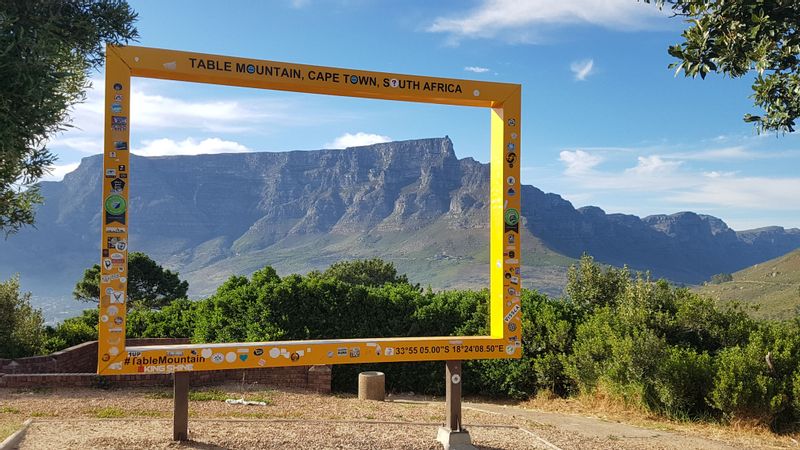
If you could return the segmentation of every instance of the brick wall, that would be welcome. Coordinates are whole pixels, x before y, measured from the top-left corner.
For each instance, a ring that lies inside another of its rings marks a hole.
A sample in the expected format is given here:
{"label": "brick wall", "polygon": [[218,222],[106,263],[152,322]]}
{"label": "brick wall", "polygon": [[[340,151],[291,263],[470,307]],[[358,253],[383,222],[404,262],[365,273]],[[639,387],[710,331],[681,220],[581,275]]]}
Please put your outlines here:
{"label": "brick wall", "polygon": [[[95,373],[97,361],[97,341],[91,341],[49,355],[14,359],[0,359],[0,387],[13,388],[58,387],[112,387],[167,386],[172,385],[173,375],[167,374],[109,375],[100,376]],[[254,383],[269,386],[305,389],[326,393],[331,392],[331,366],[299,366],[289,367],[192,372],[190,384],[196,386],[234,382]],[[127,344],[131,346],[179,344],[188,343],[188,339],[128,339]]]}
{"label": "brick wall", "polygon": [[[0,373],[11,374],[73,373],[83,373],[96,372],[97,364],[97,341],[90,341],[47,355],[13,359],[0,359]],[[139,339],[126,339],[126,345],[131,346],[158,345],[185,344],[190,343],[190,339],[178,338],[141,338]]]}

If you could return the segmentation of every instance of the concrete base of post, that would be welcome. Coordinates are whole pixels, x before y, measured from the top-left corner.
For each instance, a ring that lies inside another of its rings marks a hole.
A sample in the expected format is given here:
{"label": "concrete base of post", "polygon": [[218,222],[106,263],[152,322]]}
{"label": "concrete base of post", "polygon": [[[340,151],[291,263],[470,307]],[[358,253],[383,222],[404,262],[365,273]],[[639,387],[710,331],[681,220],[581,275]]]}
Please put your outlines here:
{"label": "concrete base of post", "polygon": [[438,428],[437,441],[443,445],[444,450],[477,450],[476,446],[472,446],[470,434],[467,430],[454,431],[442,426]]}

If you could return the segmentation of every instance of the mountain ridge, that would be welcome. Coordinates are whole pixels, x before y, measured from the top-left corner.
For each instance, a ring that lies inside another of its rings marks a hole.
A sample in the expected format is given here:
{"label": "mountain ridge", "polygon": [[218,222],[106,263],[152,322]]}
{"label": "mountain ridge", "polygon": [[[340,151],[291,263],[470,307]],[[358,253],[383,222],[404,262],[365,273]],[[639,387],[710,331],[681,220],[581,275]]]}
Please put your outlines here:
{"label": "mountain ridge", "polygon": [[[449,137],[384,143],[347,149],[151,157],[132,155],[130,180],[130,250],[145,252],[189,280],[193,295],[206,295],[230,274],[248,274],[266,264],[273,264],[280,273],[301,272],[323,267],[344,257],[386,257],[421,283],[437,288],[486,286],[487,275],[489,166],[469,158],[458,158]],[[584,253],[592,254],[598,261],[619,266],[623,264],[683,283],[698,283],[719,272],[731,272],[800,248],[800,230],[771,227],[736,232],[716,217],[689,212],[643,217],[607,213],[594,205],[577,208],[561,197],[526,184],[521,187],[524,273],[528,286],[559,294],[567,264]],[[68,294],[84,269],[96,263],[99,238],[102,171],[101,154],[84,158],[78,168],[59,182],[41,182],[45,203],[37,212],[37,229],[26,229],[0,244],[0,278],[22,272],[23,287],[35,292]]]}

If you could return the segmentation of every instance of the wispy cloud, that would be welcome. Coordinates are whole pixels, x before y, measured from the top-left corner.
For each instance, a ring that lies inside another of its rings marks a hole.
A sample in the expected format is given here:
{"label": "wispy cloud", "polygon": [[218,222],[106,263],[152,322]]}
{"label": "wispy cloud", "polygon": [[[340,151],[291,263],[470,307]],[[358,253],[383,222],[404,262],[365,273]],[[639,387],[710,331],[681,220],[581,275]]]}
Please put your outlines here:
{"label": "wispy cloud", "polygon": [[392,141],[390,137],[382,135],[358,132],[354,134],[346,133],[338,137],[332,141],[324,144],[324,148],[342,148],[363,146]]}
{"label": "wispy cloud", "polygon": [[311,3],[310,0],[290,0],[290,4],[292,8],[299,9],[303,8]]}
{"label": "wispy cloud", "polygon": [[569,175],[578,175],[588,173],[596,166],[602,162],[603,158],[597,155],[591,154],[582,150],[578,150],[574,151],[560,151],[559,160],[566,165],[565,173]]}
{"label": "wispy cloud", "polygon": [[476,73],[483,73],[488,72],[491,70],[488,68],[477,66],[466,66],[468,67],[464,67],[464,71],[466,71]]}
{"label": "wispy cloud", "polygon": [[143,141],[143,146],[139,148],[132,148],[130,152],[143,156],[189,155],[225,153],[241,153],[251,151],[247,147],[237,142],[224,140],[217,138],[210,138],[199,140],[188,138],[181,141],[177,141],[166,138]]}
{"label": "wispy cloud", "polygon": [[469,11],[445,17],[437,17],[426,31],[449,34],[452,43],[456,43],[463,38],[490,38],[503,35],[507,40],[520,40],[518,36],[523,35],[525,41],[537,41],[533,29],[546,25],[589,24],[611,29],[632,31],[659,27],[659,19],[667,15],[654,6],[628,0],[483,0],[477,7]]}
{"label": "wispy cloud", "polygon": [[564,173],[569,179],[570,189],[588,203],[604,196],[636,194],[651,204],[663,203],[677,206],[681,210],[699,207],[712,209],[729,208],[739,208],[756,210],[795,211],[799,208],[796,192],[800,192],[800,177],[777,177],[747,176],[735,171],[701,171],[686,167],[683,161],[667,160],[657,155],[638,156],[636,166],[620,169],[597,170],[597,157],[581,150],[561,152],[559,159],[565,166]]}
{"label": "wispy cloud", "polygon": [[626,173],[630,173],[640,175],[661,175],[672,172],[682,164],[682,161],[666,161],[657,155],[652,155],[648,156],[638,156],[638,164],[634,167],[626,169]]}
{"label": "wispy cloud", "polygon": [[570,69],[573,73],[576,80],[580,81],[584,81],[589,75],[593,73],[594,62],[593,59],[585,59],[587,60],[576,61],[571,63]]}

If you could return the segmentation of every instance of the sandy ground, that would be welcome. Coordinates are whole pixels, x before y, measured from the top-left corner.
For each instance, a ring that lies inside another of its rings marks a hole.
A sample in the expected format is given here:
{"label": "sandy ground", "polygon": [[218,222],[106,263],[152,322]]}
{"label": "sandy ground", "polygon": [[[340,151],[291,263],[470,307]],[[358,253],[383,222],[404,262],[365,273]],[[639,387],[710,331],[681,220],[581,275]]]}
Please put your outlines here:
{"label": "sandy ground", "polygon": [[[360,401],[352,396],[319,395],[314,393],[274,391],[252,386],[227,386],[206,389],[190,402],[190,442],[178,443],[172,441],[172,402],[169,389],[110,390],[68,389],[37,391],[0,390],[0,427],[18,424],[30,417],[34,420],[21,444],[20,449],[160,448],[243,449],[251,448],[336,449],[441,449],[441,445],[435,440],[438,426],[445,421],[444,403],[423,401],[418,398],[395,398],[385,402]],[[486,403],[465,403],[463,422],[470,432],[475,446],[486,449],[684,449],[775,448],[774,443],[739,445],[701,435],[639,427],[582,416],[544,412]],[[227,397],[266,401],[266,406],[229,405],[220,399]]]}

